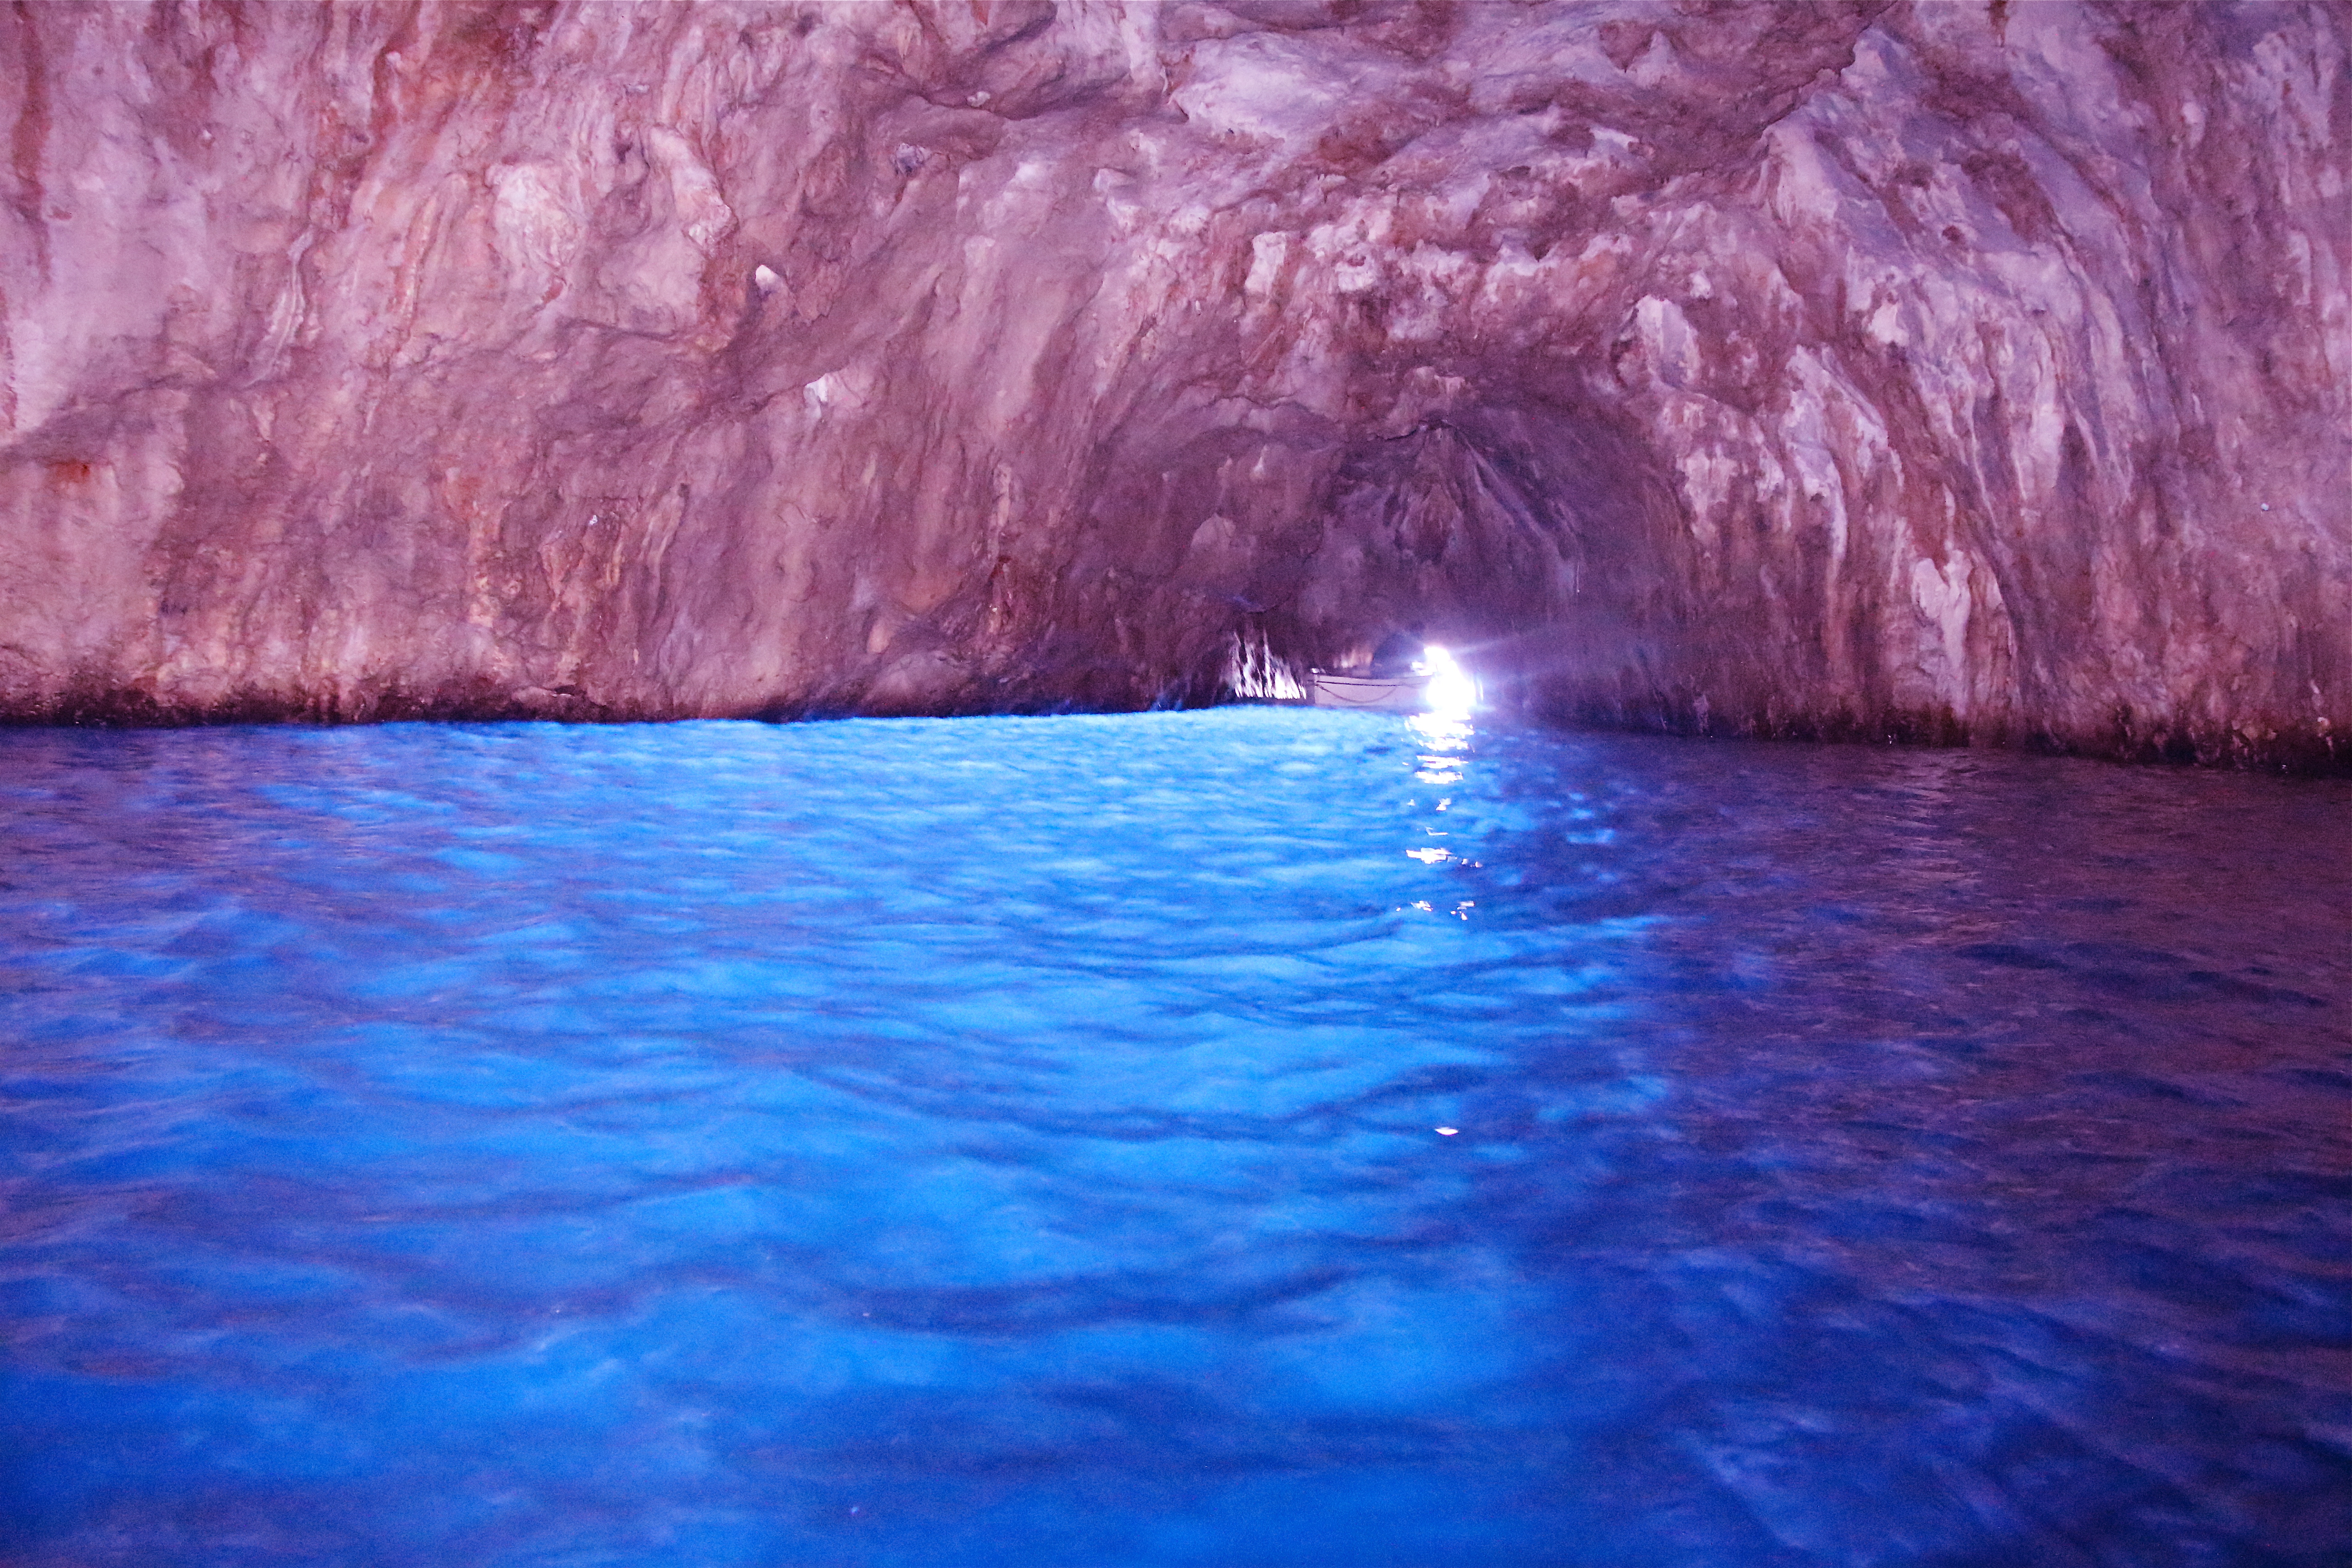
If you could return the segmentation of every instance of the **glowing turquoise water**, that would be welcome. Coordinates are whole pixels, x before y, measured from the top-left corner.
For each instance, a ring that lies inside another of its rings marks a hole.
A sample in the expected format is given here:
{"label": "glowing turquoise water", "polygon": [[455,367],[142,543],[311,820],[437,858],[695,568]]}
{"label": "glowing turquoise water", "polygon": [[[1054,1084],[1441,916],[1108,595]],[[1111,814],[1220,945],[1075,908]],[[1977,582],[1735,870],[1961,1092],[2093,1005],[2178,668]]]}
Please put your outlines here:
{"label": "glowing turquoise water", "polygon": [[0,733],[0,1115],[1,1557],[18,1564],[1244,1565],[2339,1564],[2352,1552],[2352,789],[2027,758],[1565,737],[1280,709],[1191,714],[890,723]]}

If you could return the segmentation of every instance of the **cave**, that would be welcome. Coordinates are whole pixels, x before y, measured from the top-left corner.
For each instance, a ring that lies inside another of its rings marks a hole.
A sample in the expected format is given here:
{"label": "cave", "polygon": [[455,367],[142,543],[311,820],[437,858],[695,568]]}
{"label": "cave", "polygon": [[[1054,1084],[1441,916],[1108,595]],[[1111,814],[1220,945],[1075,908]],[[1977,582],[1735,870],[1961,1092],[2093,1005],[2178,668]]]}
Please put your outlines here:
{"label": "cave", "polygon": [[[2352,1558],[2345,1345],[2352,893],[2352,10],[2293,0],[17,0],[0,28],[0,1557],[31,1565],[592,1563],[1193,1568],[2105,1564],[2332,1568]],[[1461,701],[1339,712],[1323,691],[1413,645],[1468,674]]]}
{"label": "cave", "polygon": [[513,717],[619,719],[1122,709],[1217,700],[1221,652],[1238,634],[1310,664],[1402,616],[1480,645],[1514,705],[1548,720],[1709,733],[1961,742],[2331,771],[2347,713],[2340,165],[2331,16],[2273,8],[1932,5],[1177,4],[1138,12],[993,0],[975,5],[353,8],[299,16],[220,6],[39,6],[8,22],[13,143],[0,711],[23,721]]}

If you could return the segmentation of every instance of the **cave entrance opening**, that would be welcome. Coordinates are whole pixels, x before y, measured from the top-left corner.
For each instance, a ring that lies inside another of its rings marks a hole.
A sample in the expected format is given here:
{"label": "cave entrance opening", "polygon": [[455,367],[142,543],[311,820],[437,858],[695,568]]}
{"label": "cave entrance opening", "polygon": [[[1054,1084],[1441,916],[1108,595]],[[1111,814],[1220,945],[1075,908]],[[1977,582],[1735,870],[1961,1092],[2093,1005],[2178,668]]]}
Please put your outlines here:
{"label": "cave entrance opening", "polygon": [[[1225,688],[1242,700],[1321,700],[1318,676],[1434,684],[1433,694],[1410,706],[1526,708],[1550,686],[1576,679],[1594,626],[1623,619],[1624,601],[1657,574],[1641,569],[1651,550],[1656,487],[1646,483],[1641,454],[1592,418],[1532,403],[1528,407],[1485,408],[1349,446],[1329,465],[1314,531],[1277,562],[1290,579],[1253,584],[1256,603],[1232,630]],[[1329,705],[1390,706],[1368,689]]]}

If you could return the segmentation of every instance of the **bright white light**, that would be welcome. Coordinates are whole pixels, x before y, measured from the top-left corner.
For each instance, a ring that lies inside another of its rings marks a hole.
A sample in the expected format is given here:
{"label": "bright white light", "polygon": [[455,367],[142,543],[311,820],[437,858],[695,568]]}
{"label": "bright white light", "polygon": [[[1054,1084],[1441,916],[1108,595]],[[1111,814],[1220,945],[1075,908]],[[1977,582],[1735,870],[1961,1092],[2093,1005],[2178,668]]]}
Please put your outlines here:
{"label": "bright white light", "polygon": [[1467,714],[1476,703],[1477,689],[1475,681],[1446,649],[1431,644],[1423,648],[1423,661],[1430,673],[1425,689],[1425,700],[1432,713],[1453,715]]}

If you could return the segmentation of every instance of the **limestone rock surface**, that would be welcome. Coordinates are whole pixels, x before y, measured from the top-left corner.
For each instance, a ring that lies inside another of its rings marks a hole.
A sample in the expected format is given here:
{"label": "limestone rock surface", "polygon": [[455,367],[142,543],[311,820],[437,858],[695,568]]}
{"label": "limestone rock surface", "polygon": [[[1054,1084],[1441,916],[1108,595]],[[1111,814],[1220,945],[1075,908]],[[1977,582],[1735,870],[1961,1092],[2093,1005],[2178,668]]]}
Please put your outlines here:
{"label": "limestone rock surface", "polygon": [[583,718],[1025,710],[1212,700],[1237,643],[1294,664],[1336,661],[1405,625],[1462,647],[1496,693],[1557,718],[1728,732],[1913,737],[2334,767],[2352,714],[2352,12],[2331,3],[2020,0],[1103,0],[80,5],[54,0],[0,13],[0,714],[29,721],[531,715]]}

